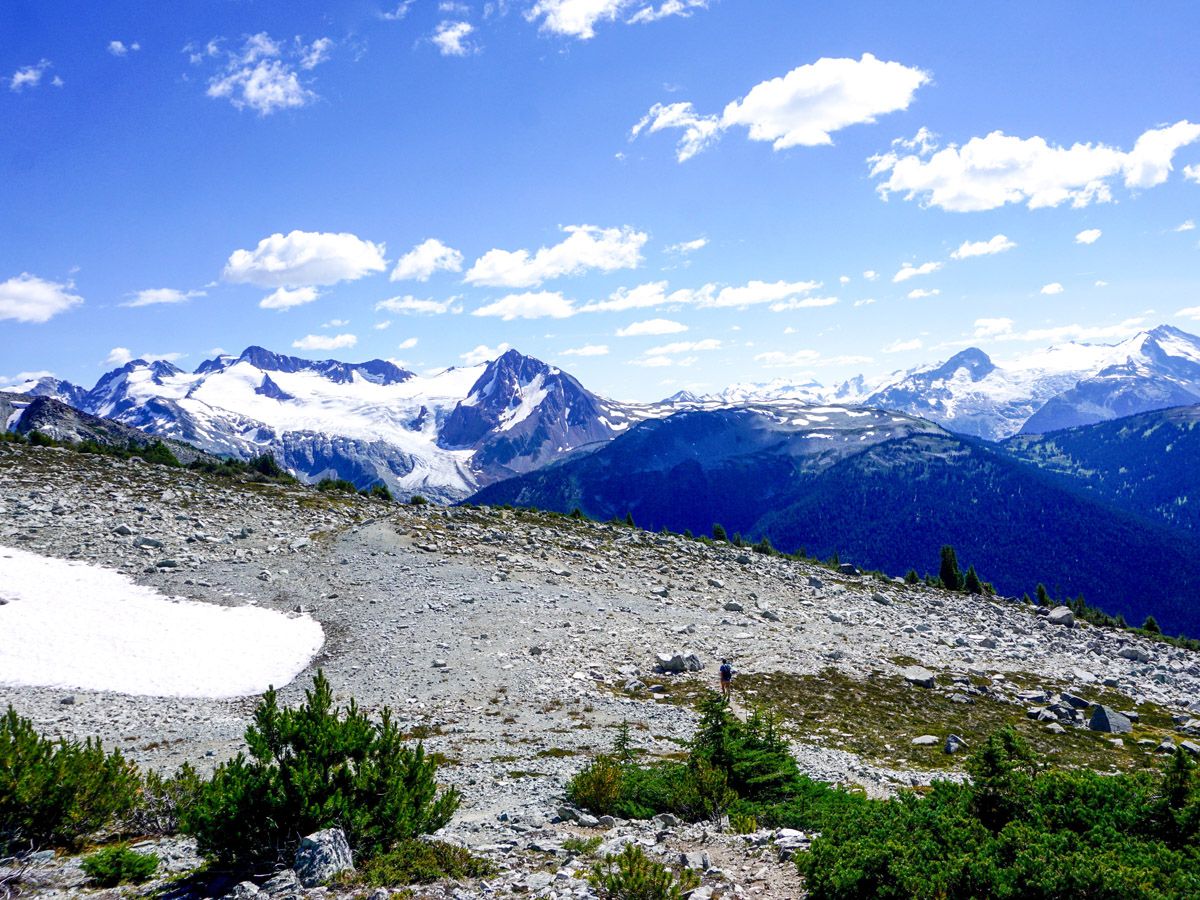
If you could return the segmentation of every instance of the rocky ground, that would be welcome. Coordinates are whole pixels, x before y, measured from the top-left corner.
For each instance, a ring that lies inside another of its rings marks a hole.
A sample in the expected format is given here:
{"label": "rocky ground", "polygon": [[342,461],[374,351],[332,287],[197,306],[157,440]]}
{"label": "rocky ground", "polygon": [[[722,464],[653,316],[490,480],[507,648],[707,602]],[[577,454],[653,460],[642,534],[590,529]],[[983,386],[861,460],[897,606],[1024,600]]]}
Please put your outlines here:
{"label": "rocky ground", "polygon": [[[1060,623],[1011,601],[973,598],[612,525],[502,510],[411,507],[272,485],[240,485],[184,471],[57,450],[0,444],[0,545],[114,567],[167,594],[225,605],[251,604],[314,616],[326,630],[326,644],[307,672],[281,690],[282,701],[295,703],[319,666],[341,696],[374,711],[386,705],[448,760],[439,776],[463,790],[464,802],[444,836],[497,860],[502,874],[484,882],[427,889],[430,896],[590,896],[581,876],[588,863],[561,849],[567,836],[599,834],[610,848],[634,839],[673,861],[682,853],[708,853],[706,884],[720,894],[783,898],[803,895],[790,855],[805,844],[798,834],[737,836],[667,822],[582,824],[560,806],[565,783],[593,754],[607,749],[620,722],[630,722],[637,745],[652,754],[676,753],[695,727],[687,695],[715,682],[720,657],[730,657],[745,688],[738,704],[765,703],[782,712],[802,770],[821,780],[861,785],[875,796],[958,772],[960,758],[943,752],[951,732],[969,747],[979,726],[1002,714],[1027,723],[1062,761],[1115,769],[1151,764],[1160,744],[1186,741],[1200,729],[1200,657],[1124,633]],[[105,694],[70,687],[0,687],[0,699],[51,735],[98,736],[142,765],[171,769],[185,760],[205,769],[238,751],[256,699],[178,699]],[[1091,700],[1133,714],[1133,730],[1120,738],[1086,729]],[[84,884],[76,862],[46,861],[45,892],[76,892]],[[657,654],[697,657],[701,672],[667,676],[654,671]],[[180,869],[196,864],[184,840],[169,847]]]}

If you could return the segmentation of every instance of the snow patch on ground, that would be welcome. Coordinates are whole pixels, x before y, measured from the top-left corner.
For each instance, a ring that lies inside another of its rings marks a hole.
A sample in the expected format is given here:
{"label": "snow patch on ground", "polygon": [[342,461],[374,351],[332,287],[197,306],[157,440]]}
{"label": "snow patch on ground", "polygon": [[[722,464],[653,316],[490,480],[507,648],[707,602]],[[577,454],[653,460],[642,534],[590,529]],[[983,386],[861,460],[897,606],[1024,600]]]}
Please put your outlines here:
{"label": "snow patch on ground", "polygon": [[271,685],[279,687],[296,678],[325,642],[321,625],[310,618],[250,607],[234,608],[164,596],[112,569],[52,558],[0,545],[0,599],[6,601],[0,607],[0,684],[72,688],[140,695],[192,697],[236,697],[260,693]]}

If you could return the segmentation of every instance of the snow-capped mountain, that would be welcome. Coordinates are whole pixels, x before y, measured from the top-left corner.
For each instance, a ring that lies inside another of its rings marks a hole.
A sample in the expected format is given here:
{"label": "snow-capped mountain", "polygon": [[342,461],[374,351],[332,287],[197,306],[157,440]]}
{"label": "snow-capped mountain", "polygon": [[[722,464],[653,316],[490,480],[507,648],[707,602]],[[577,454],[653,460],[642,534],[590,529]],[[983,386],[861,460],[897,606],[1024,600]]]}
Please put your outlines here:
{"label": "snow-capped mountain", "polygon": [[86,390],[69,382],[48,375],[34,378],[0,389],[9,393],[27,395],[31,397],[47,397],[58,400],[78,408],[87,394]]}
{"label": "snow-capped mountain", "polygon": [[224,355],[205,361],[191,374],[168,362],[135,360],[102,376],[92,390],[75,395],[75,407],[160,436],[186,441],[210,452],[244,458],[270,451],[292,472],[311,481],[335,476],[365,487],[381,480],[400,495],[418,492],[439,500],[459,499],[483,484],[545,463],[581,445],[609,439],[630,425],[626,410],[594,396],[563,371],[512,350],[489,363],[420,376],[381,359],[354,364],[333,360],[311,361],[250,346],[239,356]]}
{"label": "snow-capped mountain", "polygon": [[945,361],[897,373],[873,383],[861,376],[830,388],[811,381],[796,385],[783,379],[764,384],[739,384],[700,400],[771,403],[782,399],[804,399],[814,402],[845,403],[895,410],[925,418],[956,432],[996,441],[1018,433],[1035,433],[1110,420],[1117,417],[1174,406],[1200,403],[1200,338],[1165,324],[1113,345],[1067,342],[999,366],[980,348],[967,348]]}

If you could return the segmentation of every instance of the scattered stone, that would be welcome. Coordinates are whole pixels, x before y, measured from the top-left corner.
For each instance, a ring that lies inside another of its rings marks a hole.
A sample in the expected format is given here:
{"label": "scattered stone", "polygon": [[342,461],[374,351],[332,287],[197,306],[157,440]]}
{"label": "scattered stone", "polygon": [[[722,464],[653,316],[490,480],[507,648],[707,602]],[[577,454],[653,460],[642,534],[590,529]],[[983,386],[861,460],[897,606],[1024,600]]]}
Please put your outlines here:
{"label": "scattered stone", "polygon": [[926,668],[919,666],[908,666],[903,669],[901,673],[902,677],[908,682],[916,686],[930,689],[935,686],[935,674]]}
{"label": "scattered stone", "polygon": [[295,875],[304,887],[314,887],[327,881],[337,874],[354,869],[353,858],[343,830],[339,828],[331,828],[316,832],[303,838],[296,853],[294,864]]}
{"label": "scattered stone", "polygon": [[744,611],[744,605],[735,600],[731,600],[724,603],[723,608],[725,611],[736,612],[740,613]]}
{"label": "scattered stone", "polygon": [[655,671],[661,673],[667,673],[680,674],[686,672],[702,671],[703,665],[697,656],[691,653],[673,652],[675,653],[656,654]]}
{"label": "scattered stone", "polygon": [[1130,720],[1119,712],[1102,705],[1097,705],[1094,710],[1088,722],[1088,728],[1094,731],[1109,733],[1128,733],[1132,731],[1132,726]]}

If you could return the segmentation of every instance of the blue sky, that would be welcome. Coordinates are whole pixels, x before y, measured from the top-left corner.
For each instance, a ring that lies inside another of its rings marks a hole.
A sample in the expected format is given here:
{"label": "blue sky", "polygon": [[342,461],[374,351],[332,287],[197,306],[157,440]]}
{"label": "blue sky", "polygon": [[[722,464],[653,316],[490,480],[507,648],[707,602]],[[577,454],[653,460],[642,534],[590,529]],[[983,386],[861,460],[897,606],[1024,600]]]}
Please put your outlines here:
{"label": "blue sky", "polygon": [[715,390],[731,382],[813,377],[826,383],[945,358],[970,342],[1005,360],[1066,338],[1112,341],[1163,321],[1200,332],[1200,61],[1196,4],[973,4],[810,4],[729,0],[524,0],[437,3],[113,2],[88,8],[53,0],[7,0],[0,16],[0,379],[45,370],[85,385],[128,356],[167,356],[190,370],[219,347],[236,353],[251,343],[315,358],[394,358],[419,371],[475,360],[506,344],[567,368],[597,392],[624,399],[654,399],[684,387]]}

